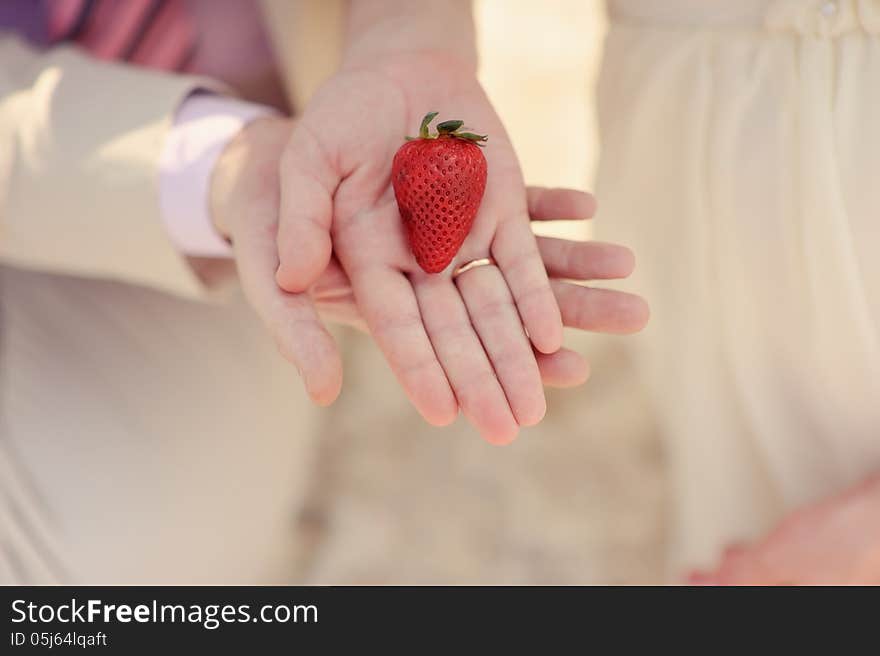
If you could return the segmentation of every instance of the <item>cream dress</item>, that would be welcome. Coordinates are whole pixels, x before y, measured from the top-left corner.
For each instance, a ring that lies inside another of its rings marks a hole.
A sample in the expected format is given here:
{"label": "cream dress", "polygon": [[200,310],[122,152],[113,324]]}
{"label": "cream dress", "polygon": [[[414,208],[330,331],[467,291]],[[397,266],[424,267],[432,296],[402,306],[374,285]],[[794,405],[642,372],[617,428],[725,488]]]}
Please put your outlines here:
{"label": "cream dress", "polygon": [[880,0],[610,0],[610,26],[599,90],[602,155],[598,183],[601,211],[600,236],[632,245],[640,262],[633,285],[647,296],[653,307],[652,326],[634,341],[667,441],[672,483],[671,555],[674,569],[711,564],[725,544],[758,536],[789,510],[828,495],[880,468]]}

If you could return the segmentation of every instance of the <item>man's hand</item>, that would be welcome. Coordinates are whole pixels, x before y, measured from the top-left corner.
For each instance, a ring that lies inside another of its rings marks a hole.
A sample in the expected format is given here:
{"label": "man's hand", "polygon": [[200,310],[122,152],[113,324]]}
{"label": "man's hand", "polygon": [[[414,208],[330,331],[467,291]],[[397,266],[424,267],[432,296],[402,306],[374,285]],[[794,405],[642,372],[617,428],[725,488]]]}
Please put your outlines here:
{"label": "man's hand", "polygon": [[691,583],[709,585],[803,585],[840,584],[880,584],[880,475],[828,500],[797,511],[788,517],[763,540],[753,545],[728,547],[716,572],[695,572],[688,578]]}
{"label": "man's hand", "polygon": [[308,294],[288,294],[279,289],[274,281],[277,258],[276,238],[279,195],[278,176],[278,163],[285,138],[290,134],[291,122],[283,119],[263,118],[252,122],[225,148],[212,174],[210,202],[212,218],[220,233],[231,239],[238,273],[244,293],[274,338],[280,352],[298,368],[309,396],[320,405],[328,405],[334,401],[341,389],[342,367],[340,356],[332,337],[325,328]]}
{"label": "man's hand", "polygon": [[[341,363],[334,342],[323,326],[321,318],[363,329],[366,325],[355,301],[349,279],[334,257],[306,292],[292,293],[281,290],[274,280],[278,262],[276,242],[279,201],[279,161],[293,126],[289,119],[267,118],[250,123],[225,149],[212,176],[211,213],[218,230],[233,241],[236,262],[244,292],[274,338],[281,353],[294,364],[302,374],[307,391],[317,403],[326,404],[334,401],[342,382]],[[538,237],[538,245],[566,326],[599,332],[628,333],[641,329],[647,319],[647,306],[638,296],[602,289],[593,289],[562,280],[610,279],[627,277],[633,269],[633,255],[625,248],[609,244]],[[582,192],[533,188],[527,192],[527,209],[533,221],[562,218],[585,219],[591,216],[595,207],[592,198]],[[538,369],[545,384],[562,387],[581,384],[589,372],[581,355],[563,348],[552,354],[535,353]]]}

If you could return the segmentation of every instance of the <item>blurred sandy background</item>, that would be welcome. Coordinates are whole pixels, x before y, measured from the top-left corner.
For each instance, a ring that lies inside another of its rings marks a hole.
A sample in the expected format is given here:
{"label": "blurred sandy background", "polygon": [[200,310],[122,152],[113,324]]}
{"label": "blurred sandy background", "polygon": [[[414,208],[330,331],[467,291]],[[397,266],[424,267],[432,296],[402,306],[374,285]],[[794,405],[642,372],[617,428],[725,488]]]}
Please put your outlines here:
{"label": "blurred sandy background", "polygon": [[[313,583],[546,583],[651,582],[661,581],[664,500],[660,450],[648,420],[644,400],[630,377],[629,361],[621,348],[624,338],[582,337],[568,342],[589,354],[593,370],[591,381],[582,389],[550,393],[548,415],[541,426],[524,431],[518,441],[507,449],[488,446],[462,421],[448,429],[434,429],[424,424],[404,399],[377,350],[364,337],[346,337],[346,388],[333,410],[326,413],[307,507],[297,519],[301,545],[295,578]],[[592,99],[605,20],[600,0],[481,0],[476,9],[482,52],[482,77],[517,146],[528,183],[589,188],[598,153]]]}
{"label": "blurred sandy background", "polygon": [[605,25],[604,4],[601,0],[478,0],[475,4],[481,59],[480,77],[517,147],[527,183],[588,189],[598,156],[598,139],[595,123],[593,88],[598,71]]}

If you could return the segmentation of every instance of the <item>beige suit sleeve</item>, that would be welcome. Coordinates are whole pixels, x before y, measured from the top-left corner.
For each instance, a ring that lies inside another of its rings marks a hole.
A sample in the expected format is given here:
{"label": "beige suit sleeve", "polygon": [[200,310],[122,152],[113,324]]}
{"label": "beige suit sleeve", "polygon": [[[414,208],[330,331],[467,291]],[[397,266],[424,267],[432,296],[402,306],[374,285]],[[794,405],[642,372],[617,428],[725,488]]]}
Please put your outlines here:
{"label": "beige suit sleeve", "polygon": [[184,256],[176,251],[165,232],[158,201],[158,160],[177,105],[194,89],[218,86],[214,82],[187,76],[165,74],[95,60],[68,46],[37,53],[16,37],[0,37],[0,261],[15,266],[76,275],[114,279],[157,288],[188,297],[203,294],[202,285]]}

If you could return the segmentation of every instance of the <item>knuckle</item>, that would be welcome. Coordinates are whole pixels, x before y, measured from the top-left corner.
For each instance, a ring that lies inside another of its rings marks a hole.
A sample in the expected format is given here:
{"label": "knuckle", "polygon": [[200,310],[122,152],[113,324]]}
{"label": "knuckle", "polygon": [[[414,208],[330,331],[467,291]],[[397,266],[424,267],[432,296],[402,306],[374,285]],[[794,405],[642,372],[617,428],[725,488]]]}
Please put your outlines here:
{"label": "knuckle", "polygon": [[455,386],[457,391],[461,398],[463,403],[471,405],[487,395],[499,384],[498,378],[493,370],[487,367],[481,367],[480,370],[459,380]]}
{"label": "knuckle", "polygon": [[432,328],[430,332],[433,338],[445,343],[463,343],[470,340],[473,334],[473,329],[470,324],[460,321],[449,321]]}
{"label": "knuckle", "polygon": [[552,292],[548,284],[542,283],[533,283],[515,295],[517,306],[524,312],[536,305],[536,309],[543,310],[543,306],[552,298]]}
{"label": "knuckle", "polygon": [[506,320],[510,318],[514,310],[512,302],[506,299],[497,299],[492,299],[486,300],[479,304],[476,320],[477,323],[492,324]]}
{"label": "knuckle", "polygon": [[294,364],[299,368],[298,358],[295,350],[289,340],[289,339],[277,333],[274,333],[273,337],[276,349],[281,356],[286,360]]}
{"label": "knuckle", "polygon": [[526,336],[524,332],[522,334],[522,340],[502,347],[495,352],[491,354],[491,359],[496,371],[507,371],[514,372],[525,371],[528,363],[528,358],[531,354],[527,347]]}
{"label": "knuckle", "polygon": [[371,327],[371,332],[377,339],[390,340],[414,329],[422,324],[421,316],[416,312],[404,312],[403,314],[395,315],[383,315],[373,320]]}
{"label": "knuckle", "polygon": [[533,269],[539,268],[543,271],[543,261],[537,251],[536,243],[533,247],[522,250],[516,251],[513,256],[507,259],[503,267],[503,272],[506,277],[514,277],[524,271],[527,272]]}
{"label": "knuckle", "polygon": [[565,271],[571,271],[578,275],[581,271],[585,259],[581,256],[580,243],[575,243],[561,242],[559,250],[559,260],[561,265]]}
{"label": "knuckle", "polygon": [[436,359],[432,356],[425,356],[417,359],[415,361],[406,363],[398,368],[399,375],[402,380],[407,381],[421,379],[426,371],[433,370],[436,365]]}

